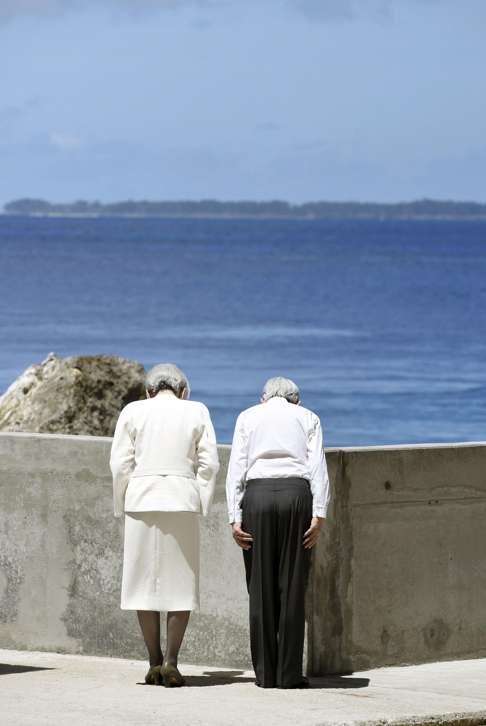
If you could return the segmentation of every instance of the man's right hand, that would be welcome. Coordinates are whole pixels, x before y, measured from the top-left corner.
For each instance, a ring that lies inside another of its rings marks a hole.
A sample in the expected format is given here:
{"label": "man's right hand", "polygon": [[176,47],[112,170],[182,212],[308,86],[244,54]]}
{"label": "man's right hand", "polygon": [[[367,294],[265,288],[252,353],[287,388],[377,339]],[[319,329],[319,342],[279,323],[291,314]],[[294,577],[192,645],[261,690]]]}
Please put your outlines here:
{"label": "man's right hand", "polygon": [[233,537],[235,541],[241,548],[245,550],[250,550],[253,539],[251,535],[243,531],[241,527],[241,523],[236,522],[232,524],[232,531]]}

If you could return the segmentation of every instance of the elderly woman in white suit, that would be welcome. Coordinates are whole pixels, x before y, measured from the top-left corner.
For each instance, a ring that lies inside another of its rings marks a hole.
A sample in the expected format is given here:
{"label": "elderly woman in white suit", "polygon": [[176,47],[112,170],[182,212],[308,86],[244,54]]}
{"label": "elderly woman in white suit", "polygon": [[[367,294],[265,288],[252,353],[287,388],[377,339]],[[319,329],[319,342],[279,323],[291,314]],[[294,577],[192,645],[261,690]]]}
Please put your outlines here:
{"label": "elderly woman in white suit", "polygon": [[[219,467],[215,434],[209,413],[203,403],[188,401],[189,385],[186,377],[174,364],[159,364],[149,371],[146,378],[146,400],[131,402],[122,410],[117,423],[111,451],[110,465],[113,476],[114,512],[116,517],[125,517],[125,523],[121,609],[136,610],[149,657],[150,668],[145,677],[146,683],[171,687],[185,685],[177,666],[178,656],[191,611],[199,607],[199,514],[207,515],[213,494],[216,475]],[[167,638],[165,658],[162,653],[160,641],[160,614],[167,611]]]}

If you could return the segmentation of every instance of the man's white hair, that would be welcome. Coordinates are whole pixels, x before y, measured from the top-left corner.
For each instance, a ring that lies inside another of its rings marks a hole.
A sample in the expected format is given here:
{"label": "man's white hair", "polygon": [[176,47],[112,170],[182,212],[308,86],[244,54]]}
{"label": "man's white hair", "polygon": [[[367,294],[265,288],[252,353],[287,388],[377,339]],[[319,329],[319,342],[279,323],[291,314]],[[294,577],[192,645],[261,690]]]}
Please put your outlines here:
{"label": "man's white hair", "polygon": [[150,394],[154,395],[159,391],[169,389],[173,391],[176,395],[180,395],[183,389],[187,388],[187,397],[189,397],[190,389],[188,380],[184,373],[173,363],[161,363],[150,369],[145,378],[145,388]]}
{"label": "man's white hair", "polygon": [[262,395],[262,399],[266,401],[273,397],[283,397],[289,402],[297,404],[300,400],[299,389],[295,383],[290,379],[278,376],[268,379],[263,388]]}

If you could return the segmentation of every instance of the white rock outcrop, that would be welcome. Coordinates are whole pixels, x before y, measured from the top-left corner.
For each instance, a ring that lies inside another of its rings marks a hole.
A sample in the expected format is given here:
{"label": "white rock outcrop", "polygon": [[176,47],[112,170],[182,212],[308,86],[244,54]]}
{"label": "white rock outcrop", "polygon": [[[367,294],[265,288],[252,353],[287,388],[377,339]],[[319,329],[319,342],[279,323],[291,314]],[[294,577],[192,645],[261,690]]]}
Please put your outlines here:
{"label": "white rock outcrop", "polygon": [[9,431],[76,434],[111,436],[120,411],[127,403],[144,397],[144,368],[140,363],[119,357],[107,355],[75,356],[62,358],[51,352],[45,360],[28,368],[7,390],[0,398],[0,431]]}

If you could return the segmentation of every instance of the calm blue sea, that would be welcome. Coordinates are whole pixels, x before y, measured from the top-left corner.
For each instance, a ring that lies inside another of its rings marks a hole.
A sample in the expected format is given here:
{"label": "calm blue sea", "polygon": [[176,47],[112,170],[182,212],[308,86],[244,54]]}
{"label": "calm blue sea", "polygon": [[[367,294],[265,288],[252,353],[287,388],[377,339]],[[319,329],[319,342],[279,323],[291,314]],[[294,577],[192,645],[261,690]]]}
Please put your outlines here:
{"label": "calm blue sea", "polygon": [[220,442],[229,442],[236,413],[257,401],[262,384],[271,375],[284,374],[299,383],[304,404],[318,412],[323,421],[327,445],[364,445],[394,443],[486,440],[486,223],[438,221],[203,220],[177,219],[80,219],[0,217],[0,392],[31,363],[40,361],[52,350],[62,355],[109,353],[136,359],[148,367],[163,360],[176,361],[191,378],[192,396],[210,406]]}

